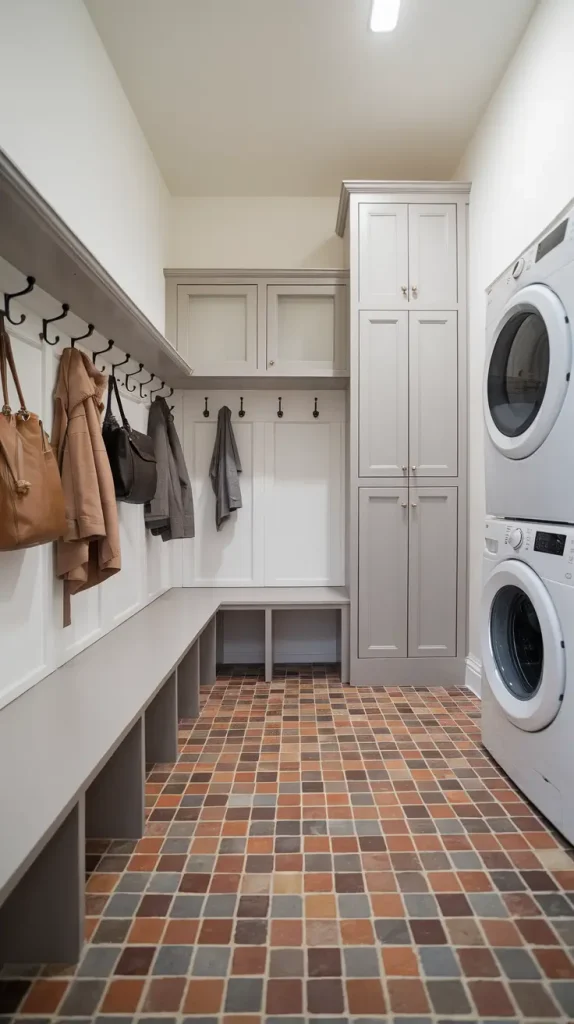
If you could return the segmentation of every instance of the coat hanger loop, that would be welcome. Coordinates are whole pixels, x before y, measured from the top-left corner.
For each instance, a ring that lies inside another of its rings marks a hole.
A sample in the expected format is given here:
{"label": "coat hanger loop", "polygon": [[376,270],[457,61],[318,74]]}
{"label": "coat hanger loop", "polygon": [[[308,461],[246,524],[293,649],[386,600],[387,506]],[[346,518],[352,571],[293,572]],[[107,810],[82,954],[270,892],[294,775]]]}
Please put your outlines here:
{"label": "coat hanger loop", "polygon": [[205,397],[204,402],[205,402],[205,406],[203,412],[203,417],[205,418],[209,418],[210,412],[209,414],[208,401],[208,397]]}
{"label": "coat hanger loop", "polygon": [[116,369],[128,363],[131,357],[130,354],[126,354],[126,357],[121,361],[115,364],[111,364],[111,374],[115,376]]}
{"label": "coat hanger loop", "polygon": [[143,399],[150,396],[146,396],[143,394],[142,387],[147,385],[151,383],[155,378],[155,374],[152,374],[148,380],[143,382],[138,382],[139,384],[140,398]]}
{"label": "coat hanger loop", "polygon": [[126,373],[125,378],[125,386],[128,391],[132,393],[136,391],[137,386],[137,382],[131,387],[128,383],[128,379],[137,374],[141,372],[144,368],[143,363],[140,363],[137,369],[130,373]]}
{"label": "coat hanger loop", "polygon": [[41,340],[45,341],[49,345],[54,346],[58,344],[60,340],[60,336],[56,334],[54,341],[49,341],[47,334],[47,324],[55,322],[64,319],[68,314],[70,308],[69,304],[65,303],[62,306],[62,313],[52,318],[42,318],[42,330],[39,336]]}
{"label": "coat hanger loop", "polygon": [[312,414],[315,419],[319,417],[320,414],[318,408],[318,400],[316,396],[314,399],[314,405],[313,414]]}
{"label": "coat hanger loop", "polygon": [[90,323],[88,327],[87,333],[77,337],[70,337],[71,347],[73,348],[75,347],[75,343],[88,338],[91,337],[94,331],[94,325]]}
{"label": "coat hanger loop", "polygon": [[159,387],[154,388],[150,390],[149,394],[150,398],[155,393],[163,390],[165,386],[165,381],[162,381]]}
{"label": "coat hanger loop", "polygon": [[244,401],[243,397],[240,397],[240,409],[238,414],[239,418],[243,418],[245,415],[244,405]]}
{"label": "coat hanger loop", "polygon": [[282,399],[280,396],[278,399],[278,406],[277,417],[279,418],[283,418],[284,414],[284,412],[282,408]]}
{"label": "coat hanger loop", "polygon": [[115,343],[114,341],[110,339],[106,348],[102,350],[96,352],[92,352],[92,358],[95,365],[96,359],[99,355],[104,354],[110,351],[114,347]]}
{"label": "coat hanger loop", "polygon": [[9,323],[15,326],[21,325],[25,321],[26,317],[25,314],[21,314],[19,320],[13,320],[10,315],[10,304],[13,299],[28,294],[33,290],[35,283],[35,278],[31,276],[27,276],[27,286],[22,290],[15,293],[4,293],[4,310],[2,311],[4,316]]}

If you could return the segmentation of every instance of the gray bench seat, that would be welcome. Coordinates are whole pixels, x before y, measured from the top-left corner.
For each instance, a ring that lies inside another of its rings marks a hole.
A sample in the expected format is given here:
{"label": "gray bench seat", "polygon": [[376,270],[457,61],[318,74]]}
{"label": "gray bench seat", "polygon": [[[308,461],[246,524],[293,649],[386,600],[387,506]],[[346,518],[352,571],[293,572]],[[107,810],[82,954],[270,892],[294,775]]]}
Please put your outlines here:
{"label": "gray bench seat", "polygon": [[72,962],[79,958],[83,942],[85,838],[141,838],[144,828],[145,762],[173,762],[177,756],[177,722],[181,717],[196,717],[199,711],[199,684],[211,685],[215,681],[216,613],[220,608],[263,608],[269,617],[273,608],[340,607],[344,633],[349,601],[344,588],[187,588],[170,590],[0,711],[0,962]]}

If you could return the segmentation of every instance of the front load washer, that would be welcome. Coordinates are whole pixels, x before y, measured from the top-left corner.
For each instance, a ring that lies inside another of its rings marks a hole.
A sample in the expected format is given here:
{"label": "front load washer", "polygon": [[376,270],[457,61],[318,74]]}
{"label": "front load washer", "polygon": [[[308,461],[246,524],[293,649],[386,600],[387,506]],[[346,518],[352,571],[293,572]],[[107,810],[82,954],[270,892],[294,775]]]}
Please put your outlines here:
{"label": "front load washer", "polygon": [[573,356],[572,327],[574,320],[574,203],[513,264],[489,289],[487,313],[487,351],[483,399],[486,430],[486,512],[493,515],[546,522],[574,523],[574,388],[570,382]]}
{"label": "front load washer", "polygon": [[513,781],[571,843],[574,837],[574,528],[520,521],[488,518],[485,525],[484,568],[481,614],[482,686],[482,737],[484,745]]}

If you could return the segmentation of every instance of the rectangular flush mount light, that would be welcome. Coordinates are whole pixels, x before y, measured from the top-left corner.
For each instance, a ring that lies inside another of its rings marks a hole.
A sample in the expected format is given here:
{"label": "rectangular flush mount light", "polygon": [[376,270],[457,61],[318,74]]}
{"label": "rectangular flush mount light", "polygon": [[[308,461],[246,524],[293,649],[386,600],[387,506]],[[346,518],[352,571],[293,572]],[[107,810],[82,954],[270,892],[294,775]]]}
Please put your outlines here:
{"label": "rectangular flush mount light", "polygon": [[373,32],[390,32],[396,27],[398,19],[400,4],[400,0],[373,0],[371,16],[370,27]]}

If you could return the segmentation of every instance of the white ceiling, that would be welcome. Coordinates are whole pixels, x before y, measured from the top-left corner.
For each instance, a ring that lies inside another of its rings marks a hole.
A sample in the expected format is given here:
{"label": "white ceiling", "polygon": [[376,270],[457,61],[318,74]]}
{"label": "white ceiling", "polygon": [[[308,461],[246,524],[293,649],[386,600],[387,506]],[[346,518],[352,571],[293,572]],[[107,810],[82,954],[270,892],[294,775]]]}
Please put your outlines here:
{"label": "white ceiling", "polygon": [[368,29],[370,0],[84,0],[173,195],[335,195],[343,178],[450,178],[485,105],[499,81],[532,12],[536,0],[403,0],[398,27],[392,34],[372,34]]}

